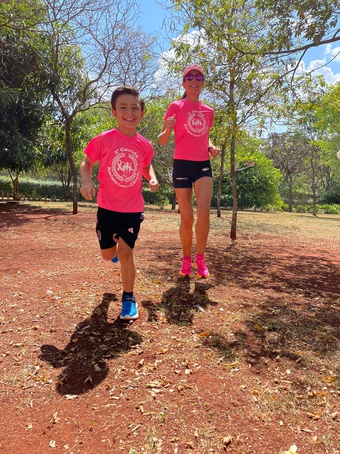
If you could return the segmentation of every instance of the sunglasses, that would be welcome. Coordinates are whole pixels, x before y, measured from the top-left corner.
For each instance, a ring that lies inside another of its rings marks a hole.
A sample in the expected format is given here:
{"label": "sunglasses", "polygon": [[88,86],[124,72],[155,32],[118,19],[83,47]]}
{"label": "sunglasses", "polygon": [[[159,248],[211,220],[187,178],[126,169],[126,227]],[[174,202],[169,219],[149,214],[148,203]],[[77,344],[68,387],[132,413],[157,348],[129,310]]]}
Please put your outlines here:
{"label": "sunglasses", "polygon": [[201,74],[192,75],[194,74],[189,74],[185,76],[185,80],[192,81],[195,77],[196,81],[202,82],[200,81],[204,81],[204,76]]}

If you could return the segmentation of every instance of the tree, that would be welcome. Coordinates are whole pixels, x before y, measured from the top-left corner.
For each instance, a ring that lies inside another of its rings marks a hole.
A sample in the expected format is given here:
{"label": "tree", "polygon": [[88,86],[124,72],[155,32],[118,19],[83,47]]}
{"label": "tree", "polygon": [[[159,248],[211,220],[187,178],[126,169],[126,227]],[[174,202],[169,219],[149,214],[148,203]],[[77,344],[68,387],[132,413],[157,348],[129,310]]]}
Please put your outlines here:
{"label": "tree", "polygon": [[[58,175],[59,179],[62,184],[65,200],[72,200],[72,191],[70,190],[72,181],[72,176],[67,153],[65,146],[65,125],[62,121],[58,122],[51,117],[44,124],[39,136],[41,155],[41,164],[46,171],[49,170]],[[78,169],[84,157],[83,151],[90,139],[104,130],[112,129],[114,121],[110,108],[110,104],[106,103],[80,113],[74,118],[72,126],[71,137],[73,153],[73,158],[76,166]]]}
{"label": "tree", "polygon": [[[222,142],[223,147],[226,142],[230,151],[230,167],[234,201],[230,237],[236,240],[237,202],[237,187],[235,167],[235,150],[238,131],[251,121],[258,120],[262,112],[269,108],[266,96],[275,89],[282,89],[289,73],[293,79],[299,63],[298,54],[302,55],[308,48],[329,42],[328,35],[334,31],[333,42],[339,39],[337,27],[338,2],[331,0],[325,3],[321,1],[305,2],[301,5],[295,2],[268,1],[220,0],[193,0],[189,1],[173,0],[179,16],[178,23],[183,24],[183,35],[190,33],[196,38],[194,42],[182,39],[173,41],[176,59],[181,63],[194,60],[210,71],[207,86],[225,109],[225,123],[229,130]],[[318,15],[319,11],[313,10],[315,5],[320,6],[322,12],[321,19]],[[313,25],[309,27],[309,13]]]}
{"label": "tree", "polygon": [[[242,210],[247,208],[274,209],[281,209],[282,205],[282,200],[279,193],[278,188],[281,177],[281,172],[273,166],[272,161],[262,153],[260,146],[262,141],[253,138],[244,132],[238,141],[236,152],[237,194],[238,192],[238,207]],[[225,173],[222,184],[222,202],[225,207],[229,207],[233,205],[233,200],[231,188],[232,183],[230,173]]]}
{"label": "tree", "polygon": [[305,159],[309,151],[309,142],[307,138],[299,132],[295,130],[286,132],[270,134],[264,143],[263,150],[267,157],[271,159],[275,167],[279,169],[282,174],[284,182],[287,188],[287,197],[288,211],[291,212],[293,207],[293,193],[295,178],[303,173],[305,166]]}
{"label": "tree", "polygon": [[132,0],[109,0],[105,2],[92,2],[88,0],[80,0],[76,2],[69,0],[41,0],[44,20],[36,22],[35,27],[45,39],[45,45],[39,48],[44,65],[41,69],[45,85],[49,91],[54,110],[54,120],[64,124],[64,140],[72,176],[73,188],[73,213],[77,214],[77,189],[78,170],[74,161],[74,152],[72,142],[72,131],[73,121],[79,113],[108,100],[114,87],[123,84],[134,84],[138,89],[142,90],[151,85],[153,73],[153,57],[152,50],[155,43],[154,39],[134,28],[138,13],[138,5]]}
{"label": "tree", "polygon": [[[173,42],[176,58],[182,64],[194,60],[201,64],[207,71],[208,75],[206,85],[219,111],[219,123],[224,132],[224,136],[221,140],[222,147],[220,182],[223,178],[225,152],[229,150],[230,168],[233,196],[233,207],[230,236],[232,240],[236,240],[238,202],[236,164],[235,153],[240,132],[261,116],[266,106],[266,95],[278,82],[280,76],[278,71],[268,70],[268,59],[260,51],[266,37],[264,33],[269,16],[255,9],[253,2],[245,2],[240,0],[228,1],[209,0],[205,2],[198,0],[188,2],[176,2],[185,23],[184,28],[184,34],[189,30],[189,25],[196,30],[191,34],[195,37],[191,42],[180,40]],[[179,66],[178,62],[175,67]]]}
{"label": "tree", "polygon": [[37,135],[47,113],[44,104],[46,97],[46,89],[42,83],[40,69],[41,61],[36,49],[43,46],[43,37],[31,29],[32,21],[28,10],[29,3],[23,2],[19,5],[9,2],[0,4],[0,51],[2,62],[0,69],[0,168],[8,169],[13,185],[13,197],[19,200],[19,176],[21,172],[36,168],[40,157],[37,148]]}
{"label": "tree", "polygon": [[338,19],[340,12],[340,6],[338,0],[319,0],[292,2],[289,0],[256,0],[254,6],[264,13],[271,13],[271,18],[267,25],[270,39],[265,43],[269,46],[271,55],[290,56],[300,53],[299,62],[310,48],[326,44],[334,43],[340,41],[340,31]]}
{"label": "tree", "polygon": [[176,197],[173,189],[172,174],[174,147],[173,135],[165,146],[160,146],[158,143],[158,136],[161,130],[164,120],[164,116],[167,108],[172,100],[169,93],[168,96],[148,102],[146,105],[145,114],[141,123],[138,128],[141,134],[148,138],[153,143],[155,152],[154,166],[157,177],[160,184],[160,188],[157,195],[165,197],[165,192],[170,193],[164,188],[168,187],[171,188],[172,194],[172,200],[170,200],[173,209],[175,209],[176,203]]}
{"label": "tree", "polygon": [[323,152],[323,161],[327,165],[329,170],[324,179],[324,187],[325,193],[324,200],[328,203],[340,203],[340,163],[336,156],[340,148],[340,112],[339,108],[340,90],[340,83],[333,86],[329,86],[324,94],[317,103],[314,103],[313,107],[316,118],[315,127],[320,134],[317,144]]}

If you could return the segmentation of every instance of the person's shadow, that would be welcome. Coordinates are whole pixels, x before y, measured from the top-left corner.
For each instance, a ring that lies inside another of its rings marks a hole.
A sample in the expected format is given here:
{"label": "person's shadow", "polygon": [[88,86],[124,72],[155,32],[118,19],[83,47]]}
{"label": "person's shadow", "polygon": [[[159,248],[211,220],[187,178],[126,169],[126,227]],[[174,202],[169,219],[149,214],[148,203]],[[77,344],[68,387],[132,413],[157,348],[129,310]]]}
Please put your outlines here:
{"label": "person's shadow", "polygon": [[156,321],[158,317],[157,312],[162,309],[169,324],[190,325],[193,323],[194,312],[203,312],[208,306],[217,304],[217,302],[211,301],[208,296],[207,290],[213,285],[204,280],[198,281],[191,280],[187,277],[181,277],[177,279],[176,286],[169,289],[163,293],[161,302],[156,305],[149,301],[143,301],[142,304],[144,308],[149,312],[148,321]]}
{"label": "person's shadow", "polygon": [[67,346],[62,351],[52,345],[42,345],[40,359],[50,364],[55,368],[65,368],[59,375],[56,388],[61,395],[76,395],[85,393],[91,390],[104,380],[110,370],[106,361],[117,357],[123,352],[129,351],[132,346],[139,344],[142,340],[141,336],[137,333],[128,329],[129,324],[117,318],[112,324],[107,321],[108,309],[111,301],[117,301],[116,295],[105,293],[103,297],[102,303],[95,308],[90,317],[77,325],[76,330],[72,335]]}

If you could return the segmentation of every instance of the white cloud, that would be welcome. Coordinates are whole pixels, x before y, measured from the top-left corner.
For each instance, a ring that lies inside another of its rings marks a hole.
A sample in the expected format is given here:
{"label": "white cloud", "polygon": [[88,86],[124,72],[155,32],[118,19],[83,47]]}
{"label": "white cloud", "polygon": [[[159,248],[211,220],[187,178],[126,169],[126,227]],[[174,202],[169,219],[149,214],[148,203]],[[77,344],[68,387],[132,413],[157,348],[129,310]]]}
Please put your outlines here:
{"label": "white cloud", "polygon": [[327,83],[331,85],[340,82],[340,47],[333,47],[329,44],[319,49],[317,48],[309,52],[317,58],[310,60],[308,64],[304,63],[303,71],[312,73],[313,76],[322,75]]}

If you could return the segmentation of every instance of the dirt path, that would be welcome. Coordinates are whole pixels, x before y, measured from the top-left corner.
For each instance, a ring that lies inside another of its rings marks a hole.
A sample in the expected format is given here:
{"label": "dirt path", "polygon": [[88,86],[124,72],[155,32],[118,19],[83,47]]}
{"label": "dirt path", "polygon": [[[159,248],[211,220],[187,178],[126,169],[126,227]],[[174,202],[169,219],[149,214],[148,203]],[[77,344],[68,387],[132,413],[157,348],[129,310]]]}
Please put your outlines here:
{"label": "dirt path", "polygon": [[[317,242],[307,235],[307,227],[298,218],[294,227],[284,224],[284,214],[275,232],[276,217],[268,218],[271,231],[263,224],[241,226],[238,243],[232,244],[228,238],[228,219],[213,220],[209,242],[208,261],[212,277],[207,281],[178,278],[180,250],[177,234],[178,216],[175,212],[148,209],[136,248],[137,281],[136,288],[141,317],[133,323],[119,322],[121,290],[119,266],[102,262],[94,233],[95,210],[86,210],[75,216],[62,211],[20,205],[9,210],[4,203],[0,208],[0,331],[1,403],[0,452],[29,454],[64,453],[82,454],[113,453],[235,453],[280,454],[296,444],[298,454],[340,453],[339,431],[340,419],[340,354],[340,237],[332,234]],[[318,230],[314,229],[315,236],[326,231],[326,221],[319,219]],[[340,233],[340,220],[334,219],[333,229]]]}

